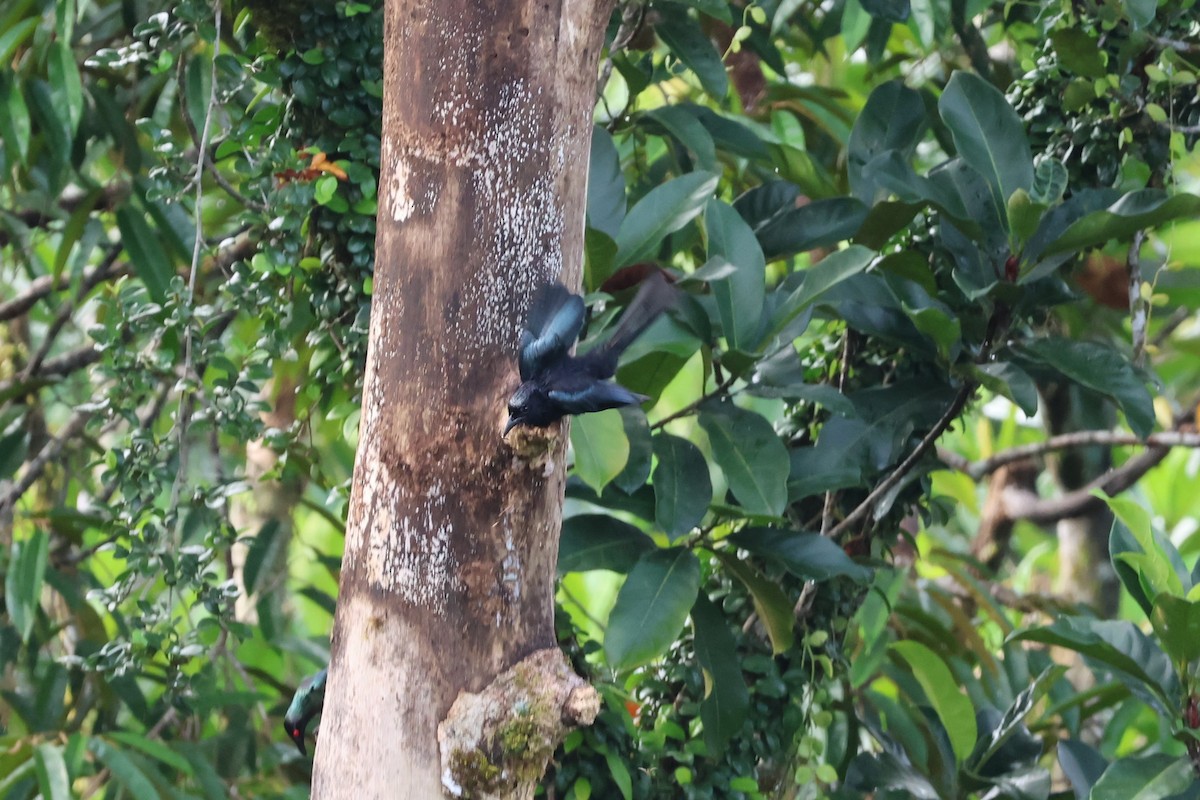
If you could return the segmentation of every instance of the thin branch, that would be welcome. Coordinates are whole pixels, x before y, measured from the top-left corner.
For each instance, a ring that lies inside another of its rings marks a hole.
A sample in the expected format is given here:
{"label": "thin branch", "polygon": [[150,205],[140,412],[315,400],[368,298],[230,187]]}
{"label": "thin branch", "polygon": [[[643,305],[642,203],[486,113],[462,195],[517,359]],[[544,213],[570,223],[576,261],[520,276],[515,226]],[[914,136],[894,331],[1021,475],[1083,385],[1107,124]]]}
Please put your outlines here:
{"label": "thin branch", "polygon": [[736,376],[730,375],[719,382],[712,392],[704,394],[697,400],[672,413],[650,425],[650,431],[661,429],[667,424],[682,417],[695,413],[701,405],[728,390],[736,380]]}
{"label": "thin branch", "polygon": [[1003,510],[1008,519],[1024,520],[1039,524],[1048,524],[1084,515],[1103,505],[1103,501],[1091,493],[1098,488],[1110,496],[1115,496],[1126,490],[1165,458],[1171,451],[1171,447],[1153,446],[1145,452],[1129,460],[1119,468],[1108,472],[1078,489],[1056,498],[1041,499],[1027,492],[1016,492],[1005,495]]}
{"label": "thin branch", "polygon": [[100,353],[93,344],[85,346],[44,362],[36,374],[27,378],[17,377],[4,381],[0,381],[0,397],[18,397],[34,391],[49,382],[49,378],[66,375],[93,364],[100,359]]}
{"label": "thin branch", "polygon": [[916,465],[934,445],[941,435],[959,415],[974,392],[977,385],[972,382],[967,382],[962,387],[943,415],[908,456],[891,474],[876,486],[864,500],[838,524],[829,531],[829,537],[836,538],[846,532],[850,527],[866,517],[878,500],[892,490]]}
{"label": "thin branch", "polygon": [[1044,441],[1012,448],[976,462],[970,462],[947,452],[939,452],[939,457],[952,468],[965,473],[976,481],[993,473],[1002,467],[1012,463],[1038,457],[1054,451],[1095,445],[1114,446],[1185,447],[1200,448],[1200,432],[1169,431],[1153,434],[1143,440],[1132,434],[1099,430],[1066,433],[1054,436]]}
{"label": "thin branch", "polygon": [[[24,314],[40,300],[67,284],[68,279],[60,276],[57,281],[51,276],[43,276],[32,281],[24,294],[0,305],[0,322],[8,321]],[[122,276],[129,272],[129,264],[113,264],[106,262],[84,272],[82,280],[84,285],[94,286],[105,280]]]}
{"label": "thin branch", "polygon": [[1163,47],[1168,48],[1183,53],[1195,53],[1200,54],[1200,43],[1190,41],[1175,39],[1151,34],[1147,36],[1151,41]]}
{"label": "thin branch", "polygon": [[46,443],[38,454],[24,465],[21,476],[17,481],[0,499],[0,515],[7,513],[38,479],[50,462],[57,458],[67,443],[82,431],[94,412],[88,409],[87,411],[77,411],[55,437]]}

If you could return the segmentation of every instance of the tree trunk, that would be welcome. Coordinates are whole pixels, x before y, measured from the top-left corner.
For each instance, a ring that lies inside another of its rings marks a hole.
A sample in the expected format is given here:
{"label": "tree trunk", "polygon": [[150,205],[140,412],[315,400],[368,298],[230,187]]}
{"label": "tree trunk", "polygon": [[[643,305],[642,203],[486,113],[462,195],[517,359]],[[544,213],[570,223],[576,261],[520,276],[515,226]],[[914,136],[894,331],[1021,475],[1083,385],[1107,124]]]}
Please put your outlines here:
{"label": "tree trunk", "polygon": [[[518,453],[501,437],[508,397],[518,382],[514,357],[520,326],[536,285],[557,279],[577,287],[582,259],[586,183],[595,75],[609,3],[592,0],[387,0],[385,11],[385,82],[376,268],[361,428],[313,788],[313,798],[430,798],[461,793],[476,797],[530,797],[531,783],[514,788],[489,779],[511,773],[494,728],[514,685],[541,690],[543,681],[558,682],[546,696],[564,701],[578,679],[547,666],[543,649],[554,648],[553,593],[565,468],[566,424],[548,429],[541,457]],[[459,744],[439,752],[438,729],[461,692],[480,692],[493,709],[476,751]],[[515,671],[486,691],[495,677],[516,664]],[[588,721],[588,715],[567,709],[564,715]]]}

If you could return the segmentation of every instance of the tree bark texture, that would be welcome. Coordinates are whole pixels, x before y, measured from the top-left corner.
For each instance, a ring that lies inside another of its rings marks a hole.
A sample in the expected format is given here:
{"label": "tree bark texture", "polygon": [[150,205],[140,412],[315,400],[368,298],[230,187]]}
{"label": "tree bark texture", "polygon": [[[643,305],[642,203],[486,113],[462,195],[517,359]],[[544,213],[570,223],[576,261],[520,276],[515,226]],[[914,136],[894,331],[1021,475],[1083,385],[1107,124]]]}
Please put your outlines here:
{"label": "tree bark texture", "polygon": [[553,590],[565,473],[566,425],[551,427],[539,459],[516,453],[502,437],[507,399],[518,383],[514,351],[534,288],[547,280],[579,285],[595,73],[610,5],[606,0],[388,0],[385,10],[385,82],[376,268],[362,414],[324,712],[316,753],[313,798],[438,798],[453,783],[440,774],[437,728],[461,691],[481,691],[495,676],[541,648],[554,647]]}

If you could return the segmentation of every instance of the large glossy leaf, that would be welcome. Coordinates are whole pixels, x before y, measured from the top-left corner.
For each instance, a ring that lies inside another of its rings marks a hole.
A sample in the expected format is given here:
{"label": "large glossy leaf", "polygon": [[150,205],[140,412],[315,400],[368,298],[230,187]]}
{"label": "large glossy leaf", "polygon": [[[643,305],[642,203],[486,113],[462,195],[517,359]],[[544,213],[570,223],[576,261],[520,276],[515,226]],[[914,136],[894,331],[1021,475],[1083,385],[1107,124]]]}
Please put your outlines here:
{"label": "large glossy leaf", "polygon": [[730,536],[728,540],[731,544],[755,554],[778,562],[791,573],[803,579],[820,581],[839,576],[845,576],[864,585],[872,580],[874,572],[869,568],[856,563],[835,543],[827,537],[814,533],[766,528],[746,528]]}
{"label": "large glossy leaf", "polygon": [[868,208],[859,200],[847,196],[815,200],[799,207],[786,210],[761,227],[756,233],[766,259],[772,261],[790,257],[798,253],[833,245],[849,239],[855,235],[868,215]]}
{"label": "large glossy leaf", "polygon": [[614,259],[614,267],[618,268],[653,256],[667,235],[681,228],[697,216],[709,200],[717,184],[718,176],[704,172],[694,172],[671,180],[657,186],[636,203],[623,220],[616,238],[617,253]]}
{"label": "large glossy leaf", "polygon": [[1200,659],[1200,602],[1185,599],[1163,593],[1155,598],[1151,621],[1164,650],[1171,658],[1180,663],[1189,663]]}
{"label": "large glossy leaf", "polygon": [[593,126],[587,189],[587,225],[615,240],[626,212],[625,180],[621,168],[619,155],[610,134],[601,126]]}
{"label": "large glossy leaf", "polygon": [[977,735],[974,710],[970,699],[963,692],[944,661],[934,652],[918,641],[897,641],[891,645],[891,651],[902,658],[908,665],[946,731],[958,763],[964,763],[974,748]]}
{"label": "large glossy leaf", "polygon": [[720,55],[697,21],[693,20],[685,11],[669,4],[663,4],[656,9],[663,19],[654,28],[659,37],[684,65],[696,75],[706,92],[719,100],[724,97],[728,89],[728,79]]}
{"label": "large glossy leaf", "polygon": [[1074,739],[1063,739],[1058,742],[1057,754],[1059,762],[1064,774],[1070,782],[1078,800],[1088,800],[1092,786],[1103,773],[1107,766],[1107,762],[1101,754],[1088,744]]}
{"label": "large glossy leaf", "polygon": [[939,113],[950,131],[959,155],[982,175],[992,191],[997,209],[1006,209],[1008,198],[1018,189],[1029,191],[1033,183],[1033,162],[1022,122],[999,90],[982,78],[970,72],[958,71],[952,77],[938,102]]}
{"label": "large glossy leaf", "polygon": [[817,264],[797,274],[798,285],[793,286],[791,280],[786,285],[790,292],[786,298],[779,303],[771,321],[770,337],[774,337],[793,319],[818,300],[833,287],[849,278],[862,272],[869,267],[876,255],[873,251],[857,245],[853,245],[828,256]]}
{"label": "large glossy leaf", "polygon": [[66,42],[56,41],[50,45],[48,57],[48,69],[53,96],[65,113],[72,139],[83,116],[84,105],[83,86],[73,51]]}
{"label": "large glossy leaf", "polygon": [[109,770],[118,783],[136,800],[159,800],[160,795],[151,781],[124,752],[100,738],[92,738],[87,747]]}
{"label": "large glossy leaf", "polygon": [[700,708],[705,740],[711,755],[718,758],[729,740],[743,728],[749,704],[749,696],[742,673],[735,640],[723,614],[702,592],[697,598],[691,610],[696,658],[703,670],[705,681],[705,695]]}
{"label": "large glossy leaf", "polygon": [[34,532],[30,538],[24,541],[14,541],[12,545],[12,559],[5,577],[6,591],[5,599],[10,620],[23,641],[27,641],[32,630],[40,603],[41,592],[48,559],[49,537],[40,530]]}
{"label": "large glossy leaf", "polygon": [[729,572],[743,584],[750,593],[755,610],[771,641],[773,654],[778,655],[791,649],[794,643],[795,616],[792,603],[779,585],[769,580],[757,570],[738,559],[736,555],[727,551],[717,551],[715,555]]}
{"label": "large glossy leaf", "polygon": [[31,133],[31,122],[29,112],[19,85],[10,72],[0,72],[0,138],[5,144],[5,158],[11,163],[27,156]]}
{"label": "large glossy leaf", "polygon": [[706,460],[700,450],[691,441],[661,432],[653,438],[653,450],[658,462],[652,477],[656,501],[655,517],[658,527],[672,539],[693,529],[705,515],[712,499],[712,488]]}
{"label": "large glossy leaf", "polygon": [[705,214],[705,224],[708,235],[708,258],[720,257],[737,268],[736,272],[727,278],[713,283],[713,290],[723,331],[730,348],[749,351],[757,345],[763,325],[763,308],[765,292],[765,260],[760,246],[749,226],[733,208],[723,201],[714,199],[708,202]]}
{"label": "large glossy leaf", "polygon": [[748,513],[775,516],[782,514],[787,501],[787,481],[789,462],[786,449],[771,425],[761,416],[728,403],[711,403],[704,406],[699,415],[700,425],[708,435],[715,459],[737,500]]}
{"label": "large glossy leaf", "polygon": [[1153,399],[1142,380],[1127,360],[1114,350],[1098,344],[1054,337],[1041,339],[1022,345],[1017,351],[1026,361],[1049,366],[1071,380],[1087,388],[1113,398],[1124,412],[1131,430],[1140,437],[1146,437],[1153,431],[1155,424]]}
{"label": "large glossy leaf", "polygon": [[696,166],[710,172],[718,172],[715,147],[712,137],[707,130],[691,112],[678,106],[664,106],[646,113],[646,118],[652,120],[663,128],[666,132],[694,155]]}
{"label": "large glossy leaf", "polygon": [[864,107],[856,120],[847,144],[847,168],[852,193],[863,202],[871,206],[880,199],[880,187],[868,174],[864,176],[864,167],[879,154],[888,151],[895,151],[905,160],[911,157],[927,126],[924,105],[918,93],[908,88],[898,79],[876,87],[871,93]]}
{"label": "large glossy leaf", "polygon": [[605,514],[586,514],[569,517],[564,520],[559,545],[558,570],[560,574],[602,569],[620,573],[627,573],[643,554],[655,549],[652,540],[634,526]]}
{"label": "large glossy leaf", "polygon": [[617,408],[599,412],[580,415],[572,420],[570,436],[575,459],[574,472],[599,495],[604,487],[624,470],[629,454],[629,443],[625,436],[623,420]]}
{"label": "large glossy leaf", "polygon": [[622,419],[625,435],[629,445],[629,455],[625,467],[613,480],[613,484],[627,494],[632,494],[645,484],[650,475],[653,454],[652,439],[645,413],[638,407],[624,407],[618,410]]}
{"label": "large glossy leaf", "polygon": [[1135,694],[1158,709],[1162,714],[1171,714],[1170,709],[1176,708],[1180,690],[1178,679],[1169,658],[1158,646],[1129,621],[1105,621],[1064,616],[1048,626],[1017,631],[1007,641],[1028,640],[1075,650],[1091,661],[1100,663],[1111,671]]}
{"label": "large glossy leaf", "polygon": [[614,669],[625,670],[648,662],[666,650],[678,635],[696,598],[700,583],[700,565],[695,555],[682,547],[653,551],[644,555],[630,571],[620,590],[609,618],[604,647],[607,661]]}
{"label": "large glossy leaf", "polygon": [[1161,190],[1147,189],[1126,194],[1106,209],[1092,212],[1072,223],[1064,233],[1045,247],[1045,254],[1067,253],[1101,245],[1112,239],[1128,240],[1139,230],[1160,226],[1176,219],[1200,216],[1200,196],[1185,194],[1168,195]]}
{"label": "large glossy leaf", "polygon": [[57,745],[49,743],[43,743],[38,745],[35,751],[35,761],[41,795],[44,800],[69,800],[72,796],[70,788],[70,778],[61,748]]}
{"label": "large glossy leaf", "polygon": [[124,205],[116,211],[116,220],[121,233],[122,243],[138,276],[142,279],[151,297],[157,302],[161,302],[165,299],[172,275],[172,265],[162,244],[141,213],[129,205]]}
{"label": "large glossy leaf", "polygon": [[1192,786],[1196,780],[1189,759],[1185,756],[1172,756],[1160,753],[1147,756],[1129,756],[1114,761],[1097,780],[1090,793],[1090,800],[1162,800],[1173,797]]}

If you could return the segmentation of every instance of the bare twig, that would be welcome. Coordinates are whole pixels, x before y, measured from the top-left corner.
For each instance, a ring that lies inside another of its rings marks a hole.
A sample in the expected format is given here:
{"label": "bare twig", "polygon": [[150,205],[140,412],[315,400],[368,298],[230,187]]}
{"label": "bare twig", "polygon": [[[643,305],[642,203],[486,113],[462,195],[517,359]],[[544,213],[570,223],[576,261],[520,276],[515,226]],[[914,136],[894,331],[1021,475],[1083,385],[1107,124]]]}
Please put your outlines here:
{"label": "bare twig", "polygon": [[67,443],[81,432],[94,413],[90,410],[85,411],[77,411],[63,428],[57,433],[55,437],[46,443],[38,454],[24,465],[20,478],[0,499],[0,513],[4,513],[11,509],[30,487],[36,482],[50,462],[57,458]]}
{"label": "bare twig", "polygon": [[672,421],[694,413],[707,401],[719,396],[731,387],[736,380],[735,376],[729,375],[719,382],[712,392],[703,394],[699,399],[660,419],[650,426],[651,431],[660,429]]}
{"label": "bare twig", "polygon": [[829,536],[835,538],[846,532],[850,527],[866,517],[878,500],[894,488],[916,465],[934,445],[941,435],[959,415],[974,392],[976,384],[967,381],[961,388],[943,415],[908,456],[881,482],[874,488],[866,498],[837,525],[829,531]]}
{"label": "bare twig", "polygon": [[35,375],[28,378],[17,377],[4,381],[0,381],[0,397],[11,396],[20,396],[22,387],[28,385],[30,393],[48,382],[46,379],[69,374],[92,364],[99,360],[100,354],[94,345],[86,345],[56,358],[45,361]]}
{"label": "bare twig", "polygon": [[[853,330],[847,327],[843,334],[842,350],[838,378],[838,390],[844,394],[849,368],[853,345]],[[822,514],[820,531],[822,535],[828,535],[831,527],[835,507],[836,491],[828,490],[825,496]],[[797,607],[798,615],[800,606],[798,602]]]}
{"label": "bare twig", "polygon": [[939,457],[952,468],[965,473],[975,480],[988,476],[1000,468],[1015,462],[1037,457],[1054,451],[1094,445],[1115,446],[1188,447],[1200,447],[1200,432],[1169,431],[1153,434],[1144,440],[1132,434],[1111,431],[1093,430],[1066,433],[1054,436],[1044,441],[1011,448],[974,463],[950,453],[939,451]]}
{"label": "bare twig", "polygon": [[78,290],[72,299],[61,303],[54,320],[48,329],[38,350],[22,372],[21,377],[27,379],[37,374],[59,334],[70,319],[76,308],[113,266],[122,250],[122,246],[118,244],[110,248],[101,264],[81,282]]}
{"label": "bare twig", "polygon": [[1056,498],[1042,499],[1028,492],[1015,492],[1005,495],[1003,510],[1007,517],[1014,520],[1024,520],[1040,524],[1048,524],[1084,515],[1101,506],[1104,502],[1091,493],[1098,488],[1111,497],[1126,490],[1167,456],[1171,447],[1153,446],[1143,453],[1129,460],[1119,468],[1110,471],[1078,489]]}
{"label": "bare twig", "polygon": [[[68,280],[60,276],[57,281],[51,276],[43,276],[32,281],[24,294],[0,305],[0,322],[8,321],[24,314],[39,301],[66,284]],[[119,277],[129,272],[129,265],[124,263],[119,264],[111,263],[107,260],[101,264],[83,273],[82,284],[93,286],[107,279]]]}

